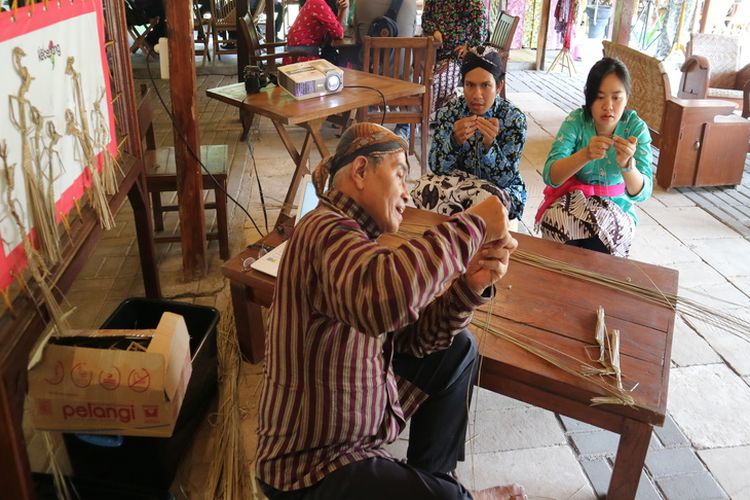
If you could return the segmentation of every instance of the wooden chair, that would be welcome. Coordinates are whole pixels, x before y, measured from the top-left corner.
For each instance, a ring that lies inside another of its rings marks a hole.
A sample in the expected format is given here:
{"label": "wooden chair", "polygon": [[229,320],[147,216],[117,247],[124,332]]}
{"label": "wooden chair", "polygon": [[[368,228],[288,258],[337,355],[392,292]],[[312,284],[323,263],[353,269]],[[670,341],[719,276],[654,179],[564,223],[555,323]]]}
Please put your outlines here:
{"label": "wooden chair", "polygon": [[[508,59],[510,54],[510,48],[518,25],[520,20],[519,16],[513,16],[504,11],[500,11],[497,21],[488,41],[488,45],[494,47],[499,53],[501,57],[503,74],[506,72]],[[501,96],[505,99],[505,84],[501,91]]]}
{"label": "wooden chair", "polygon": [[[427,172],[428,162],[428,152],[427,147],[429,131],[429,119],[431,104],[431,89],[433,69],[435,62],[435,45],[433,37],[372,37],[366,36],[364,40],[364,57],[363,66],[364,70],[374,74],[390,77],[420,84],[425,86],[425,93],[420,96],[410,96],[385,102],[387,110],[384,123],[411,123],[409,138],[409,154],[415,154],[415,133],[416,125],[420,125],[420,153],[418,157],[423,175]],[[383,117],[382,108],[360,108],[358,116],[359,121],[371,121],[380,122]]]}
{"label": "wooden chair", "polygon": [[263,66],[273,68],[285,57],[290,57],[293,59],[298,56],[306,56],[310,54],[305,52],[292,50],[277,51],[278,48],[285,48],[286,42],[282,41],[278,42],[261,43],[259,35],[252,18],[249,13],[240,18],[238,25],[241,42],[247,46],[250,65]]}
{"label": "wooden chair", "polygon": [[742,110],[742,117],[750,117],[750,63],[740,68],[740,41],[736,38],[723,35],[699,33],[693,33],[688,45],[687,58],[681,69],[682,73],[678,97],[686,99],[705,98],[712,98],[735,102]]}
{"label": "wooden chair", "polygon": [[[154,113],[149,90],[146,85],[141,85],[141,100],[138,106],[138,117],[141,133],[144,140],[144,158],[146,173],[147,189],[151,196],[155,232],[164,231],[163,212],[180,210],[177,205],[162,205],[161,192],[175,192],[177,188],[175,153],[173,147],[156,148],[155,136],[153,126]],[[204,173],[202,177],[204,189],[214,191],[215,202],[203,204],[206,209],[216,209],[217,232],[207,233],[207,240],[218,240],[222,261],[230,258],[229,251],[227,215],[227,145],[202,145],[200,149],[200,158],[211,175]],[[179,235],[165,236],[155,236],[154,241],[157,243],[180,242]]]}
{"label": "wooden chair", "polygon": [[[236,54],[236,42],[237,20],[235,0],[210,0],[211,24],[211,32],[213,37],[214,57],[219,60],[221,59],[221,54]],[[219,38],[220,33],[223,33],[224,38]],[[228,47],[221,47],[222,43]]]}
{"label": "wooden chair", "polygon": [[631,75],[632,86],[628,101],[628,108],[635,110],[648,126],[652,136],[653,145],[660,149],[656,177],[658,184],[663,187],[691,186],[735,185],[741,182],[750,133],[750,122],[733,114],[735,103],[711,99],[681,99],[672,97],[668,78],[661,61],[628,47],[604,40],[604,55],[621,60],[628,68]]}
{"label": "wooden chair", "polygon": [[[206,19],[200,9],[200,6],[196,0],[194,0],[192,5],[193,11],[193,27],[195,51],[195,55],[202,55],[202,65],[206,64],[206,60],[210,61],[211,57],[209,51],[211,27],[210,17]],[[200,44],[201,48],[198,47]]]}
{"label": "wooden chair", "polygon": [[135,53],[140,49],[146,57],[155,55],[153,48],[147,43],[146,38],[156,27],[161,19],[157,16],[152,18],[147,18],[144,12],[136,7],[132,0],[124,0],[127,30],[133,41],[130,47],[130,52]]}

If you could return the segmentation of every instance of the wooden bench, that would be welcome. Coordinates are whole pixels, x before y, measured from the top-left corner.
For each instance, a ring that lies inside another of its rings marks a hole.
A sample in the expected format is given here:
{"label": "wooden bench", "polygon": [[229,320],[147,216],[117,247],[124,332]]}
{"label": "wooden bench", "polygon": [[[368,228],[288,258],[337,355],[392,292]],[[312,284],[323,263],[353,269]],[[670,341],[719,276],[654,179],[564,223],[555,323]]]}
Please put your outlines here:
{"label": "wooden bench", "polygon": [[741,181],[750,134],[750,122],[734,116],[733,112],[736,107],[735,103],[712,99],[679,99],[673,97],[666,72],[660,61],[626,46],[603,40],[605,56],[616,58],[625,63],[631,73],[632,87],[627,107],[635,110],[647,124],[652,135],[653,145],[660,149],[656,175],[657,184],[665,188],[684,186],[738,185]]}

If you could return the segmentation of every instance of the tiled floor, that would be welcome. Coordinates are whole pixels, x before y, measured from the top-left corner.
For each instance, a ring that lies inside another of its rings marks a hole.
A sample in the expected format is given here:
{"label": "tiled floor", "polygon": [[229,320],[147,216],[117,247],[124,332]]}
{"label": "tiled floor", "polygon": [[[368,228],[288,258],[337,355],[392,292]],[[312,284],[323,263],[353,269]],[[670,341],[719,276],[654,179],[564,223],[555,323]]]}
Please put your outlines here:
{"label": "tiled floor", "polygon": [[[750,454],[750,342],[698,322],[679,319],[675,328],[669,400],[669,417],[664,428],[655,432],[637,498],[699,499],[708,498],[750,498],[750,477],[746,472]],[[481,487],[513,481],[523,483],[532,499],[592,499],[606,492],[617,436],[480,389],[472,403],[468,447],[469,457],[457,472],[468,487]],[[750,267],[747,263],[747,241],[681,194],[656,190],[652,199],[641,207],[642,222],[637,234],[632,258],[680,269],[681,294],[690,294],[723,310],[747,314],[750,297]],[[124,297],[142,294],[131,218],[126,208],[117,216],[118,228],[104,236],[67,298],[77,308],[73,323],[82,326],[97,326]],[[204,89],[234,81],[231,76],[200,76],[198,95],[202,143],[229,143],[231,164],[228,186],[263,228],[263,219],[253,160],[246,145],[236,142],[241,129],[235,111],[220,103],[204,98]],[[543,187],[539,173],[553,137],[566,112],[532,92],[507,94],[528,116],[529,134],[521,169],[529,191],[529,201],[522,223],[527,233]],[[160,274],[164,295],[228,310],[228,288],[219,273],[218,245],[214,242],[209,245],[210,272],[203,281],[182,282],[180,250],[176,244],[159,246]],[[274,221],[293,166],[269,121],[261,120],[251,140],[270,221]],[[179,498],[214,498],[214,494],[206,490],[208,470],[222,450],[216,450],[215,415],[207,418],[192,449],[186,452],[172,491]],[[242,364],[237,405],[242,408],[242,450],[247,478],[252,477],[257,405],[263,365]],[[259,237],[249,220],[235,206],[230,206],[230,243],[232,254]],[[157,121],[159,143],[168,144],[172,139],[163,113]],[[402,455],[406,448],[405,436],[392,445],[393,454]],[[330,145],[336,145],[335,129],[326,128],[324,134]],[[301,132],[291,129],[292,137],[301,143]],[[174,232],[176,220],[172,214],[168,227]],[[243,498],[250,498],[251,480]]]}

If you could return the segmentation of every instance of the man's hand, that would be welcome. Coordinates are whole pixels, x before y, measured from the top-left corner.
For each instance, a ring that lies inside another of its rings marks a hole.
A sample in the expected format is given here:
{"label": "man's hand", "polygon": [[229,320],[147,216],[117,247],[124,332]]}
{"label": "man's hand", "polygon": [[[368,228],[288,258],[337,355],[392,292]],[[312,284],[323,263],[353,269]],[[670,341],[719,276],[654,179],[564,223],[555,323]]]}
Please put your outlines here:
{"label": "man's hand", "polygon": [[614,142],[612,138],[605,136],[601,136],[597,135],[592,137],[586,148],[587,161],[601,159],[605,157],[610,146],[614,145]]}
{"label": "man's hand", "polygon": [[630,159],[633,157],[636,151],[637,143],[637,137],[631,136],[628,140],[618,136],[614,136],[613,139],[616,152],[616,162],[621,168],[625,168]]}
{"label": "man's hand", "polygon": [[459,145],[464,144],[478,129],[478,118],[475,114],[458,120],[454,123],[453,130],[453,137],[455,142]]}
{"label": "man's hand", "polygon": [[517,247],[518,243],[512,236],[508,235],[506,239],[483,244],[475,255],[469,264],[465,276],[466,282],[473,291],[480,296],[486,288],[492,285],[503,277],[506,273],[508,268],[510,255]]}
{"label": "man's hand", "polygon": [[489,149],[499,132],[499,120],[493,117],[488,119],[477,115],[477,129],[481,133],[485,150]]}
{"label": "man's hand", "polygon": [[483,219],[486,225],[486,233],[485,242],[489,242],[497,240],[505,240],[509,237],[508,230],[508,219],[507,210],[498,197],[494,196],[490,197],[475,205],[466,210],[466,212],[476,215]]}
{"label": "man's hand", "polygon": [[442,34],[440,31],[436,30],[433,34],[433,37],[437,43],[442,43]]}

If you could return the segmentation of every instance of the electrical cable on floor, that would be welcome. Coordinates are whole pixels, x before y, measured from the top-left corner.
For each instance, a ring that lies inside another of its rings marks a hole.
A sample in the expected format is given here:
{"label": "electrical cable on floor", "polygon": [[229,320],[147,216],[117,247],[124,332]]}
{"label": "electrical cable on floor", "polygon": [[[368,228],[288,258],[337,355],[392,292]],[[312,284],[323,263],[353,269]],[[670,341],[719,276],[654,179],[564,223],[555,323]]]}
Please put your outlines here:
{"label": "electrical cable on floor", "polygon": [[161,298],[168,300],[173,300],[187,298],[214,297],[216,297],[221,291],[225,289],[226,285],[226,280],[221,287],[216,288],[212,290],[201,292],[186,292],[168,296],[164,296]]}
{"label": "electrical cable on floor", "polygon": [[[226,191],[207,168],[193,149],[185,137],[181,134],[176,134],[185,145],[193,158],[197,161],[200,166],[216,186],[216,188],[224,192],[228,199],[230,200],[245,213],[252,223],[258,233],[263,237],[265,235],[260,229],[258,225],[245,207],[238,202],[232,195]],[[146,65],[148,76],[157,97],[168,116],[174,128],[177,129],[174,117],[165,102],[159,91],[154,78],[152,74],[149,62],[150,55],[146,57]],[[266,219],[266,230],[267,228],[267,216],[265,212],[265,204],[264,206],[264,216]],[[254,165],[256,160],[252,157]],[[256,168],[256,177],[257,175],[257,166]],[[258,178],[259,187],[260,182]]]}

